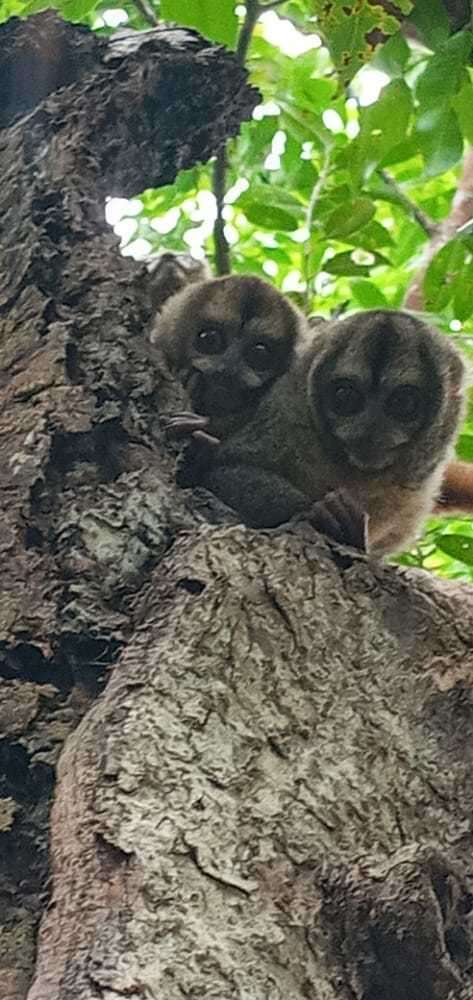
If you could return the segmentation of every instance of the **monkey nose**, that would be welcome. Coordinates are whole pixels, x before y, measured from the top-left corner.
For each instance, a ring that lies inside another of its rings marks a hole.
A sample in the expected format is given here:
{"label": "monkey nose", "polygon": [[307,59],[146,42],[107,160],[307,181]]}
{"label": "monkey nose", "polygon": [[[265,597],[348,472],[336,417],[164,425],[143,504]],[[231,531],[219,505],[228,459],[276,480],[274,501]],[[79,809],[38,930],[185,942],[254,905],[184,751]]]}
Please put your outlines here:
{"label": "monkey nose", "polygon": [[380,469],[386,464],[386,450],[382,443],[377,440],[375,435],[370,435],[366,428],[362,436],[358,435],[350,441],[348,448],[349,456],[352,463],[357,467],[367,469]]}
{"label": "monkey nose", "polygon": [[382,470],[389,462],[389,457],[386,452],[375,447],[364,446],[357,448],[351,448],[349,454],[350,462],[357,468],[364,470]]}

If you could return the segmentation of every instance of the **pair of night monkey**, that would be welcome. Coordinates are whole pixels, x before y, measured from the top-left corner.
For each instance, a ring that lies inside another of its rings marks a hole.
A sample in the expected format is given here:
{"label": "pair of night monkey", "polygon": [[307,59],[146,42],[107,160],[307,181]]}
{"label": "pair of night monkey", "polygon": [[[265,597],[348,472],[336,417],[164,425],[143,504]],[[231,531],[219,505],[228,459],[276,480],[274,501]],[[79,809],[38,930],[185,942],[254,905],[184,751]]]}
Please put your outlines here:
{"label": "pair of night monkey", "polygon": [[154,323],[151,339],[169,370],[185,384],[193,412],[172,414],[166,422],[169,432],[191,438],[178,478],[181,486],[204,486],[237,512],[246,525],[269,529],[299,516],[338,541],[382,555],[402,549],[417,536],[425,518],[434,510],[473,512],[473,465],[449,461],[465,408],[465,364],[450,340],[416,317],[403,311],[373,310],[322,323],[312,330],[303,314],[270,285],[256,277],[235,275],[189,283],[165,302]]}

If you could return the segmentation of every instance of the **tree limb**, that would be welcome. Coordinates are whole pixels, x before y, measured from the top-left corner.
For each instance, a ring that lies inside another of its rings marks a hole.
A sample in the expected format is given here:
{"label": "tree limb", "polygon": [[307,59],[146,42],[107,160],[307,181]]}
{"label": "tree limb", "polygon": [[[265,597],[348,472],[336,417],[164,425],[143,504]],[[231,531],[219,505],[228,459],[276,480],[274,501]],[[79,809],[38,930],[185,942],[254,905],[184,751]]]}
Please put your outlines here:
{"label": "tree limb", "polygon": [[311,278],[310,269],[310,258],[312,243],[312,229],[315,210],[326,183],[330,171],[331,155],[331,147],[327,146],[325,150],[321,171],[312,191],[306,214],[306,226],[308,230],[308,236],[303,249],[303,269],[305,285],[304,295],[306,312],[309,312],[310,300],[310,282]]}
{"label": "tree limb", "polygon": [[423,310],[423,296],[422,289],[425,273],[431,260],[442,246],[455,236],[457,232],[462,226],[473,218],[473,151],[471,147],[466,154],[463,165],[462,173],[454,196],[449,214],[437,227],[432,239],[427,246],[418,271],[405,296],[404,307],[415,310]]}
{"label": "tree limb", "polygon": [[430,238],[436,234],[438,225],[412,201],[405,193],[392,176],[385,169],[380,169],[378,173],[388,188],[390,188],[396,196],[396,200],[406,211],[421,227]]}
{"label": "tree limb", "polygon": [[[226,184],[227,156],[227,149],[225,144],[219,151],[215,161],[213,173],[213,191],[216,201],[216,217],[213,230],[216,271],[218,275],[228,274],[231,270],[229,245],[225,235],[225,221],[223,215]],[[240,64],[244,65],[253,30],[261,11],[259,3],[255,0],[247,0],[245,16],[239,35],[236,51],[236,56]]]}

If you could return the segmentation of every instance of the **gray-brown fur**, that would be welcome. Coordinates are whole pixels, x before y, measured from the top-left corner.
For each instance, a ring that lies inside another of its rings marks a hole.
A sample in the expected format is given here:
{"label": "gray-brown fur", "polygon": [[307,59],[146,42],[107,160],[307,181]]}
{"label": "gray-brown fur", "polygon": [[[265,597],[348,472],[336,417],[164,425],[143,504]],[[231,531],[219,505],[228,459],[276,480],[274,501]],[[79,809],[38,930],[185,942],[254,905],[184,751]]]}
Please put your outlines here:
{"label": "gray-brown fur", "polygon": [[[369,515],[369,546],[379,554],[401,549],[415,536],[439,492],[443,469],[450,456],[464,407],[464,364],[449,339],[408,313],[377,309],[325,324],[309,345],[297,351],[289,371],[276,382],[261,403],[253,419],[216,448],[194,447],[194,458],[183,471],[181,483],[205,485],[236,510],[247,524],[270,528],[305,510],[332,490],[344,489]],[[341,410],[358,397],[357,412],[345,417]],[[406,419],[409,406],[412,410],[411,419]]]}
{"label": "gray-brown fur", "polygon": [[242,422],[249,420],[268,388],[289,368],[295,345],[307,335],[304,317],[276,290],[257,277],[232,275],[191,285],[167,301],[158,316],[151,336],[152,342],[164,358],[168,367],[186,386],[193,410],[210,418],[209,431],[221,437],[240,429]]}
{"label": "gray-brown fur", "polygon": [[149,274],[148,285],[153,314],[161,309],[167,299],[176,294],[185,287],[196,282],[204,280],[210,277],[210,271],[206,260],[198,260],[186,253],[174,253],[169,250],[147,260],[147,266]]}

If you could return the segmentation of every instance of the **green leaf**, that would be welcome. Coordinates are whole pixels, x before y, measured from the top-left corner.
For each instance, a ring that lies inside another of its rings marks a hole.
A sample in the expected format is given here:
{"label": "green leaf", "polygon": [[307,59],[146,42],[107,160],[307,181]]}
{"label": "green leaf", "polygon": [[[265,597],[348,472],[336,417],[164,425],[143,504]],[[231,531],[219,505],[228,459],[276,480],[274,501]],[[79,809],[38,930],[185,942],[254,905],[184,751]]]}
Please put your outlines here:
{"label": "green leaf", "polygon": [[235,47],[237,38],[238,24],[234,0],[192,0],[161,0],[160,13],[162,18],[183,25],[197,29],[204,37],[224,44],[231,48]]}
{"label": "green leaf", "polygon": [[458,124],[458,120],[453,109],[441,106],[429,110],[419,117],[416,124],[416,132],[419,150],[424,160],[426,176],[432,177],[445,172],[461,160],[464,148],[463,137]]}
{"label": "green leaf", "polygon": [[448,39],[442,49],[429,60],[424,71],[418,78],[416,88],[416,96],[421,106],[428,107],[438,107],[440,103],[448,103],[450,96],[454,95],[459,90],[463,75],[464,66],[468,63],[473,43],[473,37],[471,31],[462,31]]}
{"label": "green leaf", "polygon": [[373,254],[374,260],[371,264],[359,264],[354,261],[352,257],[353,251],[344,251],[325,261],[322,266],[322,270],[335,275],[360,276],[367,276],[373,267],[388,263],[382,255],[378,254]]}
{"label": "green leaf", "polygon": [[[98,0],[30,0],[23,5],[22,15],[29,15],[48,8],[52,8],[59,11],[64,18],[72,22],[84,21],[98,5]],[[2,7],[0,4],[0,20],[2,20]]]}
{"label": "green leaf", "polygon": [[250,201],[241,207],[247,219],[256,226],[265,228],[271,230],[294,231],[299,225],[297,218],[285,209],[275,204]]}
{"label": "green leaf", "polygon": [[437,545],[440,550],[444,552],[452,558],[456,559],[469,565],[473,565],[473,538],[464,535],[444,534],[437,539]]}
{"label": "green leaf", "polygon": [[332,134],[326,129],[318,118],[309,110],[299,108],[284,97],[278,95],[278,103],[282,111],[280,122],[280,127],[287,129],[295,139],[304,142],[311,140],[316,144],[320,150],[324,150],[328,142],[333,140]]}
{"label": "green leaf", "polygon": [[325,231],[328,236],[334,238],[342,238],[358,230],[372,219],[375,213],[375,207],[372,201],[365,197],[361,197],[341,205],[330,215],[325,224]]}
{"label": "green leaf", "polygon": [[473,263],[470,257],[465,264],[458,276],[455,284],[453,302],[454,314],[457,319],[463,322],[473,314]]}
{"label": "green leaf", "polygon": [[415,138],[411,136],[406,136],[402,141],[391,148],[384,154],[379,163],[379,167],[388,167],[394,164],[400,163],[405,164],[418,155],[418,148]]}
{"label": "green leaf", "polygon": [[391,78],[402,75],[405,66],[409,58],[410,50],[406,41],[401,32],[397,32],[384,44],[379,48],[372,62],[373,67],[385,73]]}
{"label": "green leaf", "polygon": [[[245,213],[248,219],[258,225],[262,225],[267,228],[274,224],[276,228],[281,228],[285,230],[295,230],[304,220],[304,210],[300,202],[288,191],[279,185],[270,183],[266,184],[255,181],[247,192],[243,193],[237,201],[236,206]],[[265,222],[264,218],[278,220],[278,224]]]}
{"label": "green leaf", "polygon": [[336,93],[336,85],[333,80],[325,79],[312,79],[309,72],[307,65],[304,65],[303,59],[299,58],[295,61],[292,82],[292,94],[298,107],[308,109],[312,114],[323,111],[330,106],[330,102]]}
{"label": "green leaf", "polygon": [[366,309],[379,308],[389,308],[389,304],[385,296],[382,292],[373,282],[362,279],[352,281],[351,286],[352,291],[359,305]]}
{"label": "green leaf", "polygon": [[459,436],[456,445],[456,453],[461,460],[473,462],[473,434],[468,434],[464,433]]}
{"label": "green leaf", "polygon": [[442,311],[451,299],[454,291],[453,285],[458,273],[462,269],[466,254],[466,250],[461,240],[451,240],[437,252],[428,266],[423,283],[423,290],[426,308],[432,311]]}
{"label": "green leaf", "polygon": [[404,80],[397,79],[384,87],[377,102],[364,109],[360,117],[360,134],[352,144],[352,173],[360,178],[369,176],[381,160],[395,147],[405,141],[412,111],[412,95]]}
{"label": "green leaf", "polygon": [[[394,34],[399,28],[400,20],[382,7],[367,0],[357,0],[356,13],[352,11],[353,4],[347,4],[346,0],[312,0],[312,9],[317,18],[317,25],[325,40],[340,78],[343,83],[349,82],[361,66],[370,59],[376,47],[372,34],[378,29],[375,36]],[[397,0],[396,8],[405,15],[413,8],[410,0]]]}
{"label": "green leaf", "polygon": [[458,121],[464,137],[470,144],[473,144],[473,86],[469,75],[464,70],[462,84],[457,94],[452,98],[451,105],[457,115]]}
{"label": "green leaf", "polygon": [[6,21],[13,16],[25,13],[25,8],[28,5],[20,0],[3,0],[0,3],[0,22]]}
{"label": "green leaf", "polygon": [[391,236],[387,229],[374,219],[364,226],[362,230],[358,232],[356,240],[357,245],[364,249],[375,252],[381,247],[392,247],[394,244]]}
{"label": "green leaf", "polygon": [[441,0],[416,0],[413,9],[407,20],[415,26],[421,38],[430,48],[434,50],[449,38],[450,32],[450,25],[447,13],[444,5]]}

